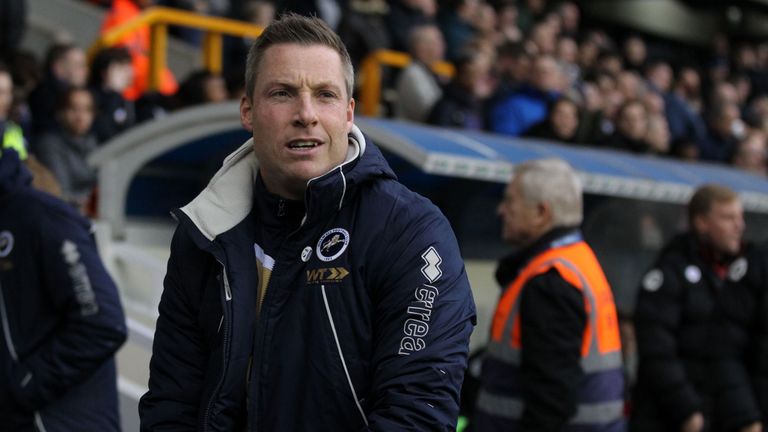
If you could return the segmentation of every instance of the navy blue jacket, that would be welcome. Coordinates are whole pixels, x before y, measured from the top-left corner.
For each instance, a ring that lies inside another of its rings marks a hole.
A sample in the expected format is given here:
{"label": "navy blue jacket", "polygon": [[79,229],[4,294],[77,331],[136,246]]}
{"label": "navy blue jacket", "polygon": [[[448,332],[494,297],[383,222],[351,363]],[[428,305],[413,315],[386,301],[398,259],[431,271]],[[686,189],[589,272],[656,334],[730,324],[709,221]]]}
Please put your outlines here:
{"label": "navy blue jacket", "polygon": [[[475,320],[475,308],[455,237],[446,219],[431,203],[400,185],[379,151],[354,127],[347,161],[321,177],[309,181],[305,199],[306,213],[300,227],[276,243],[270,258],[254,241],[263,224],[252,205],[257,170],[251,140],[230,156],[205,190],[189,205],[174,213],[180,222],[173,241],[155,335],[148,393],[141,399],[142,430],[271,431],[400,431],[453,430],[458,414],[459,394],[467,359],[469,337]],[[258,300],[257,285],[269,280],[263,301]]]}
{"label": "navy blue jacket", "polygon": [[116,287],[101,263],[88,221],[66,204],[29,186],[30,176],[14,151],[5,150],[0,157],[0,320],[2,327],[0,343],[0,428],[5,431],[30,430],[73,431],[91,430],[119,431],[115,364],[113,355],[126,339],[125,322]]}

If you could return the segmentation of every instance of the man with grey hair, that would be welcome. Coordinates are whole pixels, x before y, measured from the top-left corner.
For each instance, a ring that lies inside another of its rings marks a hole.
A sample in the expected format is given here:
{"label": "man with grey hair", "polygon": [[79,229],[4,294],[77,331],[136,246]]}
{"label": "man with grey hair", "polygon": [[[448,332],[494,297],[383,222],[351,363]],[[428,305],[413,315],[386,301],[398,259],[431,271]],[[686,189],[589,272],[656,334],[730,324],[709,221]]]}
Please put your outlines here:
{"label": "man with grey hair", "polygon": [[154,341],[148,393],[140,401],[142,431],[173,430],[237,431],[450,431],[456,427],[459,397],[475,315],[474,303],[456,239],[445,217],[434,205],[400,184],[378,148],[354,125],[353,72],[348,52],[337,35],[320,19],[288,14],[269,25],[252,46],[247,61],[246,93],[240,104],[241,123],[253,136],[228,158],[206,188],[190,204],[173,212],[179,223],[173,239]]}
{"label": "man with grey hair", "polygon": [[503,289],[492,321],[490,340],[484,361],[480,390],[472,423],[475,431],[623,431],[623,378],[618,323],[611,289],[592,250],[583,239],[578,227],[582,220],[582,190],[578,177],[567,163],[556,158],[526,162],[518,166],[498,208],[502,223],[502,238],[508,243],[519,248],[518,252],[501,260],[496,276]]}

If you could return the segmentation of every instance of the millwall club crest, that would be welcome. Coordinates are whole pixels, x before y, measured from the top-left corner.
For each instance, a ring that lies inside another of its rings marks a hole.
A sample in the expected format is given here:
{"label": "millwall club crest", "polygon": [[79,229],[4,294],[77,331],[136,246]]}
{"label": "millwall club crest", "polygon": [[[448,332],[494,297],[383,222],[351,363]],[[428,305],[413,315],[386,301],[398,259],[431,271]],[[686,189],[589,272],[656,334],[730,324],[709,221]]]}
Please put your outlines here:
{"label": "millwall club crest", "polygon": [[328,231],[321,236],[316,247],[316,254],[320,260],[327,262],[338,258],[346,249],[349,243],[350,236],[346,230],[341,228],[336,228]]}
{"label": "millwall club crest", "polygon": [[8,256],[12,250],[14,245],[14,238],[11,232],[7,231],[2,231],[0,234],[0,259]]}

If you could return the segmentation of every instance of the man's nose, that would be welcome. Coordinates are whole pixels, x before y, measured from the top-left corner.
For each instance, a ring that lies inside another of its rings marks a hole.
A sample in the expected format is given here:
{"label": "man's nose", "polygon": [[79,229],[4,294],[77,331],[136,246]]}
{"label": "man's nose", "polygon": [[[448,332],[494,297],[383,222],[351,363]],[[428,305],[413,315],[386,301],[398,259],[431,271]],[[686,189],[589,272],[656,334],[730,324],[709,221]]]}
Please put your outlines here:
{"label": "man's nose", "polygon": [[315,107],[313,98],[309,95],[303,94],[299,96],[295,122],[297,126],[306,127],[314,125],[318,122],[317,113]]}

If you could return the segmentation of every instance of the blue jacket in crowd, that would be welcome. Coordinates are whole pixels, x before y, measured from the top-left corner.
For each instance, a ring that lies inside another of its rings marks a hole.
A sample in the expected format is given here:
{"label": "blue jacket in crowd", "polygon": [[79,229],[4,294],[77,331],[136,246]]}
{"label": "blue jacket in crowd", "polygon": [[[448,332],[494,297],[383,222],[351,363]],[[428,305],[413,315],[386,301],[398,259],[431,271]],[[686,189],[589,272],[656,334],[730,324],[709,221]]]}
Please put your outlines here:
{"label": "blue jacket in crowd", "polygon": [[0,321],[3,327],[0,336],[0,429],[7,431],[45,430],[50,431],[120,431],[118,410],[114,354],[126,338],[125,320],[116,287],[99,258],[89,221],[64,202],[31,188],[29,173],[21,163],[16,152],[7,149],[0,153]]}
{"label": "blue jacket in crowd", "polygon": [[[270,431],[453,431],[458,415],[460,390],[467,361],[469,337],[475,321],[475,307],[456,240],[446,219],[435,206],[398,183],[379,150],[355,128],[350,137],[350,154],[346,162],[308,183],[302,214],[293,232],[272,232],[263,210],[254,209],[254,196],[263,192],[250,140],[228,158],[204,191],[190,204],[174,213],[180,223],[173,239],[153,348],[148,392],[139,403],[143,430]],[[264,299],[257,298],[257,285],[267,281]],[[275,214],[285,211],[281,200]]]}

